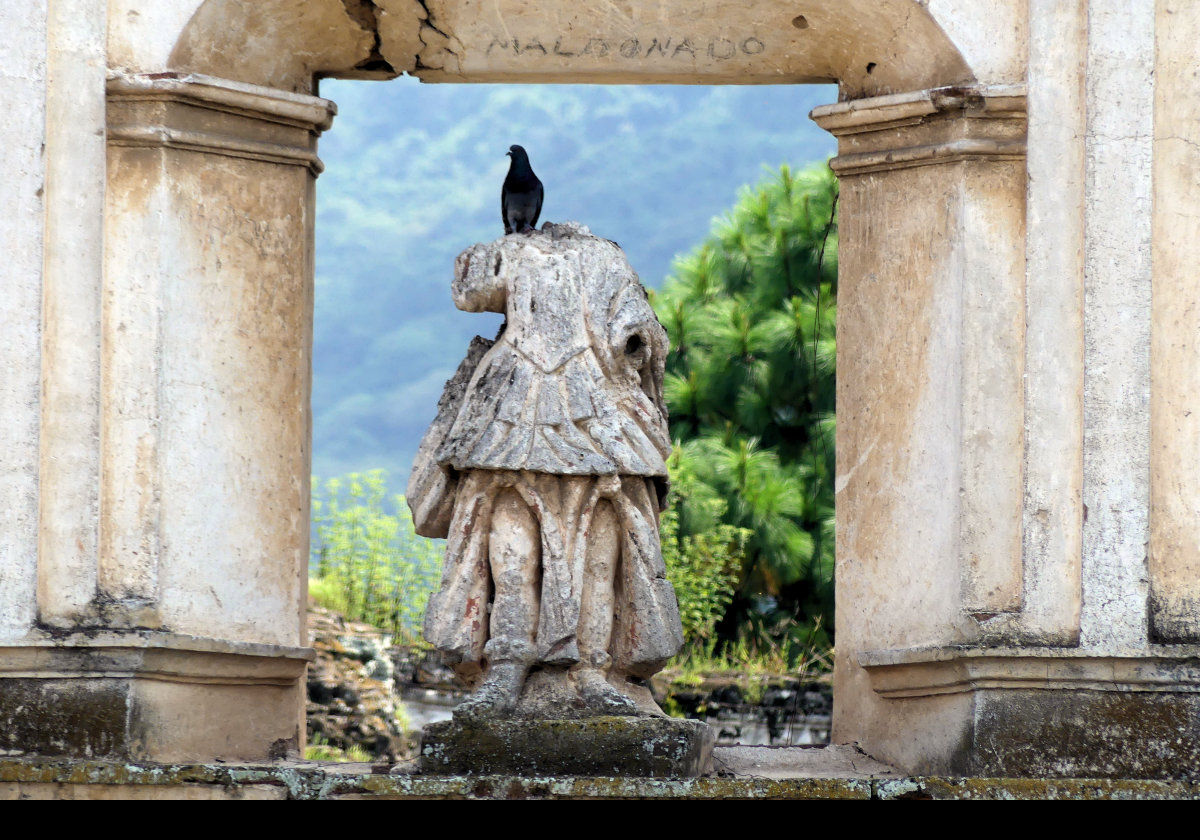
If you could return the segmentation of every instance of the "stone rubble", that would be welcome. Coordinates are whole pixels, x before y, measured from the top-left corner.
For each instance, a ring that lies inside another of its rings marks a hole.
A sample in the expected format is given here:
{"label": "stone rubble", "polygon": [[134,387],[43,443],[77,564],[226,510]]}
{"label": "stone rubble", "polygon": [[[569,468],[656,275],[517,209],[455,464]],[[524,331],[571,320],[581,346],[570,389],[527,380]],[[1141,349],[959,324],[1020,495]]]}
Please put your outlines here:
{"label": "stone rubble", "polygon": [[413,742],[403,717],[403,707],[397,704],[394,692],[395,666],[391,657],[391,638],[378,629],[362,623],[349,621],[338,613],[318,607],[309,607],[309,629],[312,645],[317,651],[317,660],[310,666],[307,678],[307,731],[309,745],[325,745],[345,752],[356,746],[362,747],[376,760],[399,761],[412,755]]}

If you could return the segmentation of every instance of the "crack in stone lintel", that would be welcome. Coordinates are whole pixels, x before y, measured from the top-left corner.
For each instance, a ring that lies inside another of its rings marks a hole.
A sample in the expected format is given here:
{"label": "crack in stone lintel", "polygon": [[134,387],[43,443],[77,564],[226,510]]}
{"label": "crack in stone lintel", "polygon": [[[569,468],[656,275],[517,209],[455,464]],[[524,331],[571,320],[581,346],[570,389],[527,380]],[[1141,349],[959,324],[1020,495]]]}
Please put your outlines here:
{"label": "crack in stone lintel", "polygon": [[[454,46],[457,40],[436,21],[434,13],[427,0],[413,0],[425,12],[418,34],[422,47],[415,57],[414,75],[419,75],[421,70],[428,70],[448,72],[444,61],[434,64],[435,58],[439,53],[451,55],[455,62],[461,66],[462,56]],[[426,30],[433,32],[439,37],[432,39],[426,39]]]}
{"label": "crack in stone lintel", "polygon": [[373,0],[342,0],[347,16],[364,31],[369,33],[373,39],[366,58],[355,65],[355,70],[380,72],[391,75],[397,75],[401,73],[382,55],[382,43],[379,22],[379,9]]}

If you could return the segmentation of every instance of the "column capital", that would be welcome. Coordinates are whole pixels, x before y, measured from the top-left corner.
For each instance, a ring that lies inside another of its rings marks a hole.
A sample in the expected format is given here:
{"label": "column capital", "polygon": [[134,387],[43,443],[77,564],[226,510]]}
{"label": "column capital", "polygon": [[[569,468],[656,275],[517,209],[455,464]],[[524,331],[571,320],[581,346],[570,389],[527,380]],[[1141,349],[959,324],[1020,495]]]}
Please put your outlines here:
{"label": "column capital", "polygon": [[816,123],[839,138],[839,154],[829,164],[840,177],[972,159],[1020,159],[1025,155],[1025,91],[1023,86],[953,86],[848,101],[819,107],[809,114]]}
{"label": "column capital", "polygon": [[336,103],[322,98],[191,73],[160,73],[138,75],[110,74],[107,81],[108,103],[108,143],[115,146],[165,147],[263,161],[304,166],[317,176],[324,168],[315,151],[315,137],[329,128],[336,113]]}

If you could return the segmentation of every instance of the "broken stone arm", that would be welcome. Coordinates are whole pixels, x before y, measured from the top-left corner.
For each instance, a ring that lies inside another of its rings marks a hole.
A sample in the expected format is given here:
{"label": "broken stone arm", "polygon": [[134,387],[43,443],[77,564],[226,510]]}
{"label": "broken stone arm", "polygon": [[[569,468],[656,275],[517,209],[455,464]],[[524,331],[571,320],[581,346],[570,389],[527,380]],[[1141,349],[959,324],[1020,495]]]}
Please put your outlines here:
{"label": "broken stone arm", "polygon": [[483,245],[475,245],[460,254],[456,260],[452,292],[454,303],[458,309],[469,312],[489,312],[506,313],[507,287],[501,269],[502,257],[498,251],[492,259],[488,259],[488,248]]}

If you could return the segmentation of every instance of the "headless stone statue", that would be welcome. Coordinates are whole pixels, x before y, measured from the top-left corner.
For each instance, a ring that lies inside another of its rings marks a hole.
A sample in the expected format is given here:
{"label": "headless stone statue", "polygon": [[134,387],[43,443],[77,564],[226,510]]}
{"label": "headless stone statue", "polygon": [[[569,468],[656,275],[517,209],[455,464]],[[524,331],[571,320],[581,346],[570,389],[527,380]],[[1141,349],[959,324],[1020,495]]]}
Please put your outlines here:
{"label": "headless stone statue", "polygon": [[421,444],[407,493],[419,534],[447,538],[443,578],[426,611],[425,636],[476,689],[455,712],[456,720],[575,719],[601,715],[662,716],[645,683],[683,644],[678,607],[661,555],[657,521],[665,492],[670,441],[662,392],[667,338],[621,248],[575,224],[549,225],[530,235],[513,235],[469,248],[456,259],[453,299],[460,310],[504,312],[507,324],[495,342],[476,339],[440,402],[438,416]]}

